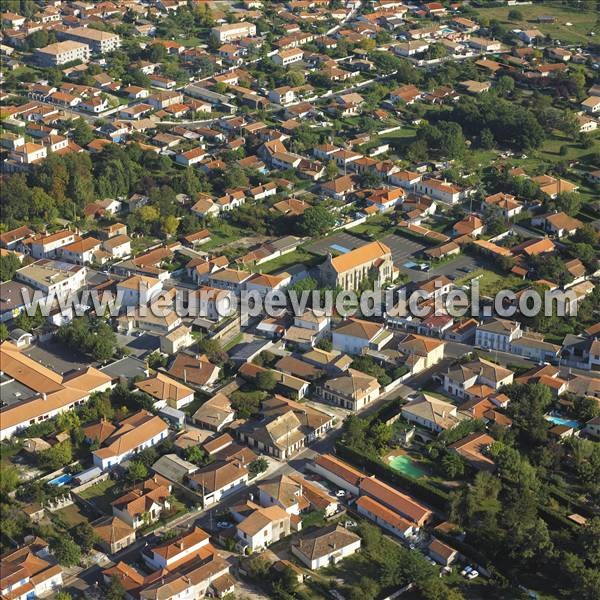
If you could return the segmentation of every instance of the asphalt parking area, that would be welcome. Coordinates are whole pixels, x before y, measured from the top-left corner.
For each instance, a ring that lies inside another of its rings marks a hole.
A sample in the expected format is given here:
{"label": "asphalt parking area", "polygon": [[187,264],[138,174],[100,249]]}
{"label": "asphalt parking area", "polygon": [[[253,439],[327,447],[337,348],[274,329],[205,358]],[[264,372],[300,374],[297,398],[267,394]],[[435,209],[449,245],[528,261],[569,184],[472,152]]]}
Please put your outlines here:
{"label": "asphalt parking area", "polygon": [[309,252],[320,255],[325,256],[330,252],[337,254],[342,254],[365,245],[369,242],[343,231],[317,240],[306,247]]}

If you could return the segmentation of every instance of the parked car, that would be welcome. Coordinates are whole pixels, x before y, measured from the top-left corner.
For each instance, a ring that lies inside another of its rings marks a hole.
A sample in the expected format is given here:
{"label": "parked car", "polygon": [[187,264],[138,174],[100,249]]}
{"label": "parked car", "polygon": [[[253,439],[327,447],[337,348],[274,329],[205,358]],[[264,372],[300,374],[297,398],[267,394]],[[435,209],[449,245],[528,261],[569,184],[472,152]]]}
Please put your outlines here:
{"label": "parked car", "polygon": [[477,578],[479,575],[478,571],[476,570],[472,570],[467,574],[467,578],[470,580]]}
{"label": "parked car", "polygon": [[461,575],[463,576],[467,576],[473,569],[473,567],[469,565],[468,565],[461,571]]}

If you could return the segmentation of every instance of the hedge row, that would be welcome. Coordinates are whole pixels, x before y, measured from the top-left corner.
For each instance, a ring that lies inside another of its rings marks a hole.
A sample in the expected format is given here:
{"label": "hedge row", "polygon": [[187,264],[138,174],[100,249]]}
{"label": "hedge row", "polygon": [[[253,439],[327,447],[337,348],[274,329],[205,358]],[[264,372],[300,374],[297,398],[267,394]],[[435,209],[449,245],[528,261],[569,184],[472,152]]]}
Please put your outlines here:
{"label": "hedge row", "polygon": [[446,512],[448,507],[449,494],[427,483],[408,477],[386,465],[349,447],[343,445],[341,441],[336,442],[336,452],[339,457],[344,459],[355,466],[374,474],[386,483],[393,485],[411,494],[441,511]]}
{"label": "hedge row", "polygon": [[571,530],[575,530],[578,526],[577,524],[551,508],[547,506],[539,506],[538,511],[541,518],[552,528],[561,528],[565,527]]}

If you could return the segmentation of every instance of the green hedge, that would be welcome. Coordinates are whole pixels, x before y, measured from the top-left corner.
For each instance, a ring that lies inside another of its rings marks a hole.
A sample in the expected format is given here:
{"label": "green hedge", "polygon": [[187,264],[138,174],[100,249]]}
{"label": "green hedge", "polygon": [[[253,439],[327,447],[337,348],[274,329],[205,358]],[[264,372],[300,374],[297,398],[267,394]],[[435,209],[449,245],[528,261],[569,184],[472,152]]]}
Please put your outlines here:
{"label": "green hedge", "polygon": [[576,523],[570,520],[548,506],[539,506],[538,511],[540,516],[551,528],[558,529],[566,527],[571,530],[574,530],[579,527]]}
{"label": "green hedge", "polygon": [[446,512],[448,507],[449,494],[427,483],[406,476],[381,462],[360,453],[353,449],[343,445],[341,441],[336,442],[336,452],[339,457],[346,460],[350,463],[367,471],[375,475],[385,482],[411,494],[441,511]]}

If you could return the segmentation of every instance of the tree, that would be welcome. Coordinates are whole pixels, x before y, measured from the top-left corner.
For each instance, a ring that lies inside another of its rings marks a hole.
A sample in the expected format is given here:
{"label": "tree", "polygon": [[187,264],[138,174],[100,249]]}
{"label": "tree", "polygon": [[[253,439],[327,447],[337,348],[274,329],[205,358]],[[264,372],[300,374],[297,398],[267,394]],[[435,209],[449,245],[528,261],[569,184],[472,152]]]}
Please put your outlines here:
{"label": "tree", "polygon": [[376,581],[368,577],[363,576],[356,585],[351,587],[349,591],[348,598],[351,600],[374,600],[378,595],[380,588]]}
{"label": "tree", "polygon": [[179,225],[179,221],[176,217],[172,215],[168,215],[163,219],[161,227],[162,232],[164,236],[168,238],[173,237],[176,233]]}
{"label": "tree", "polygon": [[216,339],[205,338],[205,339],[198,340],[197,344],[199,353],[206,354],[210,362],[214,364],[221,365],[227,361],[227,355],[223,350],[220,342]]}
{"label": "tree", "polygon": [[515,22],[524,20],[523,14],[520,10],[516,9],[511,9],[508,13],[508,19],[511,21],[515,21]]}
{"label": "tree", "polygon": [[272,391],[275,387],[277,382],[273,373],[271,370],[262,370],[257,374],[256,379],[256,385],[257,389],[264,391]]}
{"label": "tree", "polygon": [[416,141],[411,144],[406,151],[406,155],[408,160],[413,163],[417,163],[422,162],[428,159],[428,155],[429,151],[428,146],[425,140],[421,139],[417,139]]}
{"label": "tree", "polygon": [[338,167],[336,161],[332,159],[328,161],[325,170],[325,174],[326,178],[330,181],[334,180],[338,176],[339,170],[338,172]]}
{"label": "tree", "polygon": [[548,205],[549,207],[559,211],[563,211],[569,215],[574,216],[578,213],[583,203],[583,197],[577,192],[565,192],[558,194],[556,198],[549,200]]}
{"label": "tree", "polygon": [[498,94],[505,97],[510,95],[514,91],[515,83],[514,79],[511,76],[504,75],[499,78],[494,87]]}
{"label": "tree", "polygon": [[0,323],[0,342],[4,341],[9,337],[9,333],[10,333],[7,327],[4,323]]}
{"label": "tree", "polygon": [[21,263],[16,254],[10,252],[0,257],[0,281],[9,281],[13,279],[17,269],[21,267]]}
{"label": "tree", "polygon": [[463,460],[458,454],[454,452],[448,451],[442,459],[441,463],[443,470],[447,477],[453,479],[463,475],[465,471],[465,465]]}
{"label": "tree", "polygon": [[72,132],[72,136],[74,141],[80,146],[84,147],[91,142],[94,138],[94,132],[85,119],[80,118],[75,121]]}
{"label": "tree", "polygon": [[322,205],[317,205],[309,208],[305,211],[301,218],[300,226],[301,230],[305,235],[318,236],[325,234],[335,223],[335,216]]}
{"label": "tree", "polygon": [[100,361],[105,361],[111,358],[115,351],[117,343],[116,335],[110,326],[104,320],[97,318],[93,319],[86,317],[77,317],[70,323],[59,328],[56,334],[56,338],[70,348],[88,355],[94,359]]}
{"label": "tree", "polygon": [[479,138],[479,143],[480,147],[487,150],[491,149],[495,147],[495,140],[493,135],[489,128],[486,128],[481,131]]}
{"label": "tree", "polygon": [[56,470],[67,465],[73,461],[73,451],[70,439],[67,439],[40,453],[39,458],[40,467],[52,470]]}
{"label": "tree", "polygon": [[83,552],[87,554],[99,540],[99,538],[89,521],[83,521],[74,527],[72,531],[75,540]]}
{"label": "tree", "polygon": [[255,476],[267,470],[269,464],[266,458],[260,457],[248,464],[248,469],[251,476]]}
{"label": "tree", "polygon": [[112,576],[110,585],[106,591],[106,600],[123,600],[126,596],[126,591],[124,587],[119,578]]}
{"label": "tree", "polygon": [[19,483],[19,475],[17,470],[14,466],[9,464],[2,467],[2,475],[0,478],[0,496],[4,497],[5,496],[16,489]]}
{"label": "tree", "polygon": [[72,600],[72,598],[71,594],[65,591],[59,591],[54,594],[54,596],[55,600]]}
{"label": "tree", "polygon": [[144,463],[138,460],[135,460],[130,463],[127,474],[127,479],[134,485],[138,482],[144,480],[148,475],[148,470]]}
{"label": "tree", "polygon": [[202,465],[206,458],[206,454],[204,450],[199,446],[190,446],[186,451],[186,459],[191,462],[197,465]]}
{"label": "tree", "polygon": [[66,567],[71,567],[79,564],[81,557],[81,549],[69,535],[62,535],[61,536],[52,538],[50,544],[52,552],[60,564]]}

